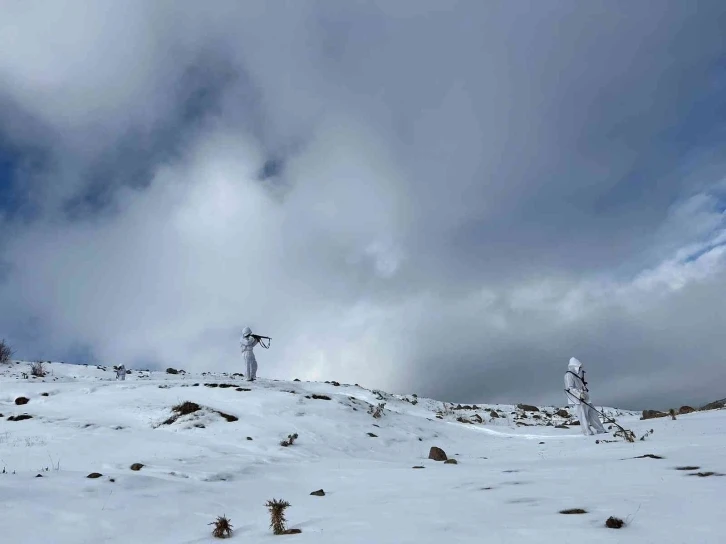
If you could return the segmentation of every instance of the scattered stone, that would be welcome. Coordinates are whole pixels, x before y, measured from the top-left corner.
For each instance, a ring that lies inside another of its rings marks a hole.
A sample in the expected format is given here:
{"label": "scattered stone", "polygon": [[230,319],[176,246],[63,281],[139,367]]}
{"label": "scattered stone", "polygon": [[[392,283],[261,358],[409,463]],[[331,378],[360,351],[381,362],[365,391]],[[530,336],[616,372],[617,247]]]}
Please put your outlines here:
{"label": "scattered stone", "polygon": [[444,461],[444,464],[458,464],[458,461],[455,459],[451,458]]}
{"label": "scattered stone", "polygon": [[313,399],[324,400],[332,400],[329,396],[325,395],[313,394],[312,397]]}
{"label": "scattered stone", "polygon": [[500,416],[495,410],[491,410],[489,413],[492,418],[500,418]]}
{"label": "scattered stone", "polygon": [[464,424],[471,424],[473,423],[469,420],[461,416],[459,416],[458,418],[457,416],[457,421]]}
{"label": "scattered stone", "polygon": [[545,442],[539,442],[539,445],[541,445],[545,444]]}
{"label": "scattered stone", "polygon": [[645,420],[664,417],[668,415],[667,413],[662,412],[654,410],[643,410],[641,420]]}
{"label": "scattered stone", "polygon": [[689,471],[698,470],[701,468],[698,466],[682,466],[678,467],[675,467],[675,470],[684,471]]}
{"label": "scattered stone", "polygon": [[251,389],[247,388],[238,387],[237,389],[236,387],[236,391],[242,391],[240,392],[247,391],[251,391]]}
{"label": "scattered stone", "polygon": [[331,381],[333,382],[330,382],[333,386],[338,387],[341,385],[340,383],[336,381]]}
{"label": "scattered stone", "polygon": [[43,476],[41,474],[37,474],[35,478],[42,478]]}
{"label": "scattered stone", "polygon": [[175,369],[170,367],[171,368],[167,368],[166,371],[167,374],[171,374],[175,375],[179,373],[179,371]]}
{"label": "scattered stone", "polygon": [[618,518],[612,516],[607,519],[605,524],[607,528],[615,529],[619,529],[623,527],[624,523],[624,521]]}
{"label": "scattered stone", "polygon": [[283,534],[301,534],[303,530],[299,529],[288,529],[284,531]]}
{"label": "scattered stone", "polygon": [[560,409],[555,412],[555,413],[558,417],[570,419],[570,415],[568,411],[564,409]]}
{"label": "scattered stone", "polygon": [[323,489],[319,489],[319,490],[311,492],[310,495],[313,496],[324,496],[326,495]]}
{"label": "scattered stone", "polygon": [[224,383],[226,384],[219,384],[219,388],[230,388],[235,387],[234,384],[228,384]]}
{"label": "scattered stone", "polygon": [[446,453],[441,448],[435,447],[431,447],[430,452],[428,458],[437,461],[446,461],[447,457]]}
{"label": "scattered stone", "polygon": [[700,472],[689,474],[689,476],[707,477],[714,476],[724,476],[724,474],[710,471],[706,472]]}
{"label": "scattered stone", "polygon": [[474,421],[475,421],[478,423],[483,423],[483,419],[477,414],[476,414],[470,418]]}
{"label": "scattered stone", "polygon": [[423,469],[426,467],[422,466],[414,466],[411,468],[416,469]]}
{"label": "scattered stone", "polygon": [[586,514],[587,512],[586,510],[579,508],[573,508],[575,509],[570,509],[562,510],[558,513],[567,515],[576,514]]}
{"label": "scattered stone", "polygon": [[296,378],[292,381],[296,382],[300,382],[300,380]]}
{"label": "scattered stone", "polygon": [[19,397],[15,399],[15,404],[18,405],[24,405],[28,403],[29,401],[29,399],[25,397]]}
{"label": "scattered stone", "polygon": [[140,463],[135,463],[131,465],[130,468],[133,471],[139,471],[146,465],[144,465]]}
{"label": "scattered stone", "polygon": [[566,425],[562,424],[558,425],[555,425],[555,428],[562,429],[566,429],[570,428]]}
{"label": "scattered stone", "polygon": [[204,385],[208,387],[215,388],[219,386],[219,384],[215,383],[205,383]]}
{"label": "scattered stone", "polygon": [[374,438],[379,437],[376,434],[369,432],[366,434],[370,437]]}
{"label": "scattered stone", "polygon": [[40,394],[42,395],[40,396],[47,397],[49,396],[49,393],[45,392]]}
{"label": "scattered stone", "polygon": [[102,474],[95,472],[88,474],[87,478],[92,479],[94,479],[99,478],[103,476]]}
{"label": "scattered stone", "polygon": [[695,408],[688,406],[681,406],[678,411],[678,414],[681,415],[692,413],[696,411]]}
{"label": "scattered stone", "polygon": [[579,420],[574,420],[569,422],[568,421],[568,425],[573,426],[579,426],[580,424]]}
{"label": "scattered stone", "polygon": [[646,458],[657,459],[663,459],[663,457],[658,455],[652,454],[645,454],[643,455],[634,457],[634,459]]}
{"label": "scattered stone", "polygon": [[248,437],[245,438],[249,441],[252,441],[253,439],[253,438],[248,436]]}
{"label": "scattered stone", "polygon": [[536,407],[531,405],[521,404],[517,404],[517,408],[518,408],[524,411],[533,412],[539,412],[539,409]]}

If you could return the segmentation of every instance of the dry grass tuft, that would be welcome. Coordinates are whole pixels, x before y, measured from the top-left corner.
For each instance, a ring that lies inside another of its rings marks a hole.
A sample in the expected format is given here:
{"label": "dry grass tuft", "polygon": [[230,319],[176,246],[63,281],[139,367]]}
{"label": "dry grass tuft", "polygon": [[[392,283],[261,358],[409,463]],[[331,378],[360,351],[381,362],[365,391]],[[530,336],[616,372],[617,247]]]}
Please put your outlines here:
{"label": "dry grass tuft", "polygon": [[274,499],[272,500],[268,500],[265,506],[269,509],[271,520],[270,527],[275,535],[281,535],[286,533],[286,526],[285,511],[290,505],[287,501]]}
{"label": "dry grass tuft", "polygon": [[229,519],[224,515],[218,518],[213,522],[209,524],[214,526],[212,534],[215,538],[227,538],[231,536],[232,532],[232,526]]}
{"label": "dry grass tuft", "polygon": [[9,364],[14,353],[14,352],[7,343],[6,343],[4,339],[0,342],[0,364]]}
{"label": "dry grass tuft", "polygon": [[45,377],[47,373],[41,361],[38,361],[31,364],[31,370],[30,372],[32,376],[39,377]]}

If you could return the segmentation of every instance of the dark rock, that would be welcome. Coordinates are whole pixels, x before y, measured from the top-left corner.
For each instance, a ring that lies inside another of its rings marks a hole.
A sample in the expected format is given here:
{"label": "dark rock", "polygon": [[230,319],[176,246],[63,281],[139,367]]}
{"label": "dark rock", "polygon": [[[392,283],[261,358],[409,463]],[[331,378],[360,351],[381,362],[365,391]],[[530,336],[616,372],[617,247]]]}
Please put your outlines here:
{"label": "dark rock", "polygon": [[11,416],[6,420],[11,421],[21,421],[33,418],[34,417],[28,414],[23,414],[21,415]]}
{"label": "dark rock", "polygon": [[252,441],[253,439],[253,438],[248,436],[248,437],[245,438],[249,441]]}
{"label": "dark rock", "polygon": [[325,496],[325,493],[323,489],[319,489],[319,490],[311,492],[310,495],[313,496]]}
{"label": "dark rock", "polygon": [[331,384],[336,387],[339,387],[340,385],[340,383],[336,381],[332,381]]}
{"label": "dark rock", "polygon": [[500,416],[496,411],[492,410],[489,413],[492,418],[500,418]]}
{"label": "dark rock", "polygon": [[568,411],[564,409],[560,409],[555,412],[555,414],[559,417],[569,419],[570,417],[570,415]]}
{"label": "dark rock", "polygon": [[170,367],[171,368],[167,368],[166,371],[167,374],[171,374],[175,375],[179,373],[179,371],[175,369]]}
{"label": "dark rock", "polygon": [[236,416],[228,414],[218,411],[217,413],[222,417],[228,422],[233,422],[238,421],[239,418]]}
{"label": "dark rock", "polygon": [[37,478],[41,478],[44,477],[40,474],[37,474],[36,477]]}
{"label": "dark rock", "polygon": [[231,388],[236,386],[232,384],[228,384],[224,383],[226,384],[219,384],[219,388]]}
{"label": "dark rock", "polygon": [[678,414],[681,415],[692,413],[696,411],[695,408],[688,406],[681,406],[678,411]]}
{"label": "dark rock", "polygon": [[607,519],[605,524],[607,528],[615,529],[619,529],[623,527],[624,523],[624,521],[618,518],[612,517],[612,516]]}
{"label": "dark rock", "polygon": [[330,396],[324,395],[313,394],[312,397],[313,399],[326,400],[331,400]]}
{"label": "dark rock", "polygon": [[448,459],[444,461],[444,464],[458,464],[458,462],[457,460],[452,458],[453,459]]}
{"label": "dark rock", "polygon": [[654,410],[643,410],[641,420],[645,420],[664,417],[668,415],[667,413],[662,412]]}
{"label": "dark rock", "polygon": [[94,479],[102,477],[102,474],[95,472],[88,474],[87,478],[92,479]]}
{"label": "dark rock", "polygon": [[25,397],[19,397],[15,399],[15,404],[18,405],[24,405],[28,403],[29,401],[29,399]]}
{"label": "dark rock", "polygon": [[288,529],[284,531],[283,534],[301,534],[303,530],[299,529]]}
{"label": "dark rock", "polygon": [[539,409],[536,407],[531,405],[521,404],[517,404],[517,408],[518,408],[524,411],[535,412],[539,412]]}
{"label": "dark rock", "polygon": [[579,426],[580,424],[579,420],[572,420],[567,423],[567,425],[572,426]]}
{"label": "dark rock", "polygon": [[586,510],[578,508],[573,508],[575,509],[570,509],[562,510],[558,513],[567,515],[576,514],[586,514],[587,512]]}
{"label": "dark rock", "polygon": [[483,419],[478,414],[474,414],[476,415],[472,416],[472,420],[477,422],[478,423],[483,423]]}
{"label": "dark rock", "polygon": [[292,381],[296,382],[300,382],[300,380],[296,378]]}
{"label": "dark rock", "polygon": [[235,391],[246,392],[251,391],[251,389],[239,387],[235,389],[237,390]]}
{"label": "dark rock", "polygon": [[422,466],[414,466],[411,468],[416,469],[423,469],[426,467]]}
{"label": "dark rock", "polygon": [[461,416],[459,416],[458,418],[457,416],[457,421],[461,423],[468,424],[472,424],[472,422],[465,418]]}
{"label": "dark rock", "polygon": [[139,463],[135,463],[131,465],[130,468],[133,471],[140,471],[144,466],[143,464]]}
{"label": "dark rock", "polygon": [[42,395],[40,396],[47,397],[49,396],[49,393],[45,392],[40,394]]}
{"label": "dark rock", "polygon": [[431,447],[430,452],[428,458],[437,461],[446,461],[447,457],[446,453],[441,448],[435,447]]}
{"label": "dark rock", "polygon": [[366,434],[370,437],[374,438],[379,437],[376,434],[369,432]]}
{"label": "dark rock", "polygon": [[560,425],[556,425],[555,428],[564,429],[568,429],[569,427],[567,425],[561,424]]}

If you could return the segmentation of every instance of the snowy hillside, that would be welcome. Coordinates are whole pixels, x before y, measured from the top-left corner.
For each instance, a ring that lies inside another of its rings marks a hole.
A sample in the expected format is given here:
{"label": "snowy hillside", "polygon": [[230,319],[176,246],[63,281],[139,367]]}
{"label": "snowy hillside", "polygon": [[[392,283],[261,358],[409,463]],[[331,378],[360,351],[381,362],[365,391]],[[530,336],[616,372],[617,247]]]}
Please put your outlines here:
{"label": "snowy hillside", "polygon": [[[722,409],[640,422],[638,413],[606,410],[640,437],[652,429],[643,440],[627,443],[609,436],[583,437],[562,407],[454,406],[428,399],[390,395],[353,385],[265,380],[249,383],[240,376],[132,371],[119,382],[112,368],[46,363],[47,376],[34,379],[27,362],[0,367],[0,524],[4,541],[31,544],[130,543],[178,544],[213,542],[211,522],[224,514],[232,521],[232,541],[263,542],[274,539],[265,502],[272,499],[288,500],[287,527],[302,533],[282,537],[298,542],[379,544],[573,542],[722,543],[726,522],[721,515],[726,468],[726,412]],[[427,459],[432,446],[441,448],[456,464]],[[610,515],[626,521],[619,530],[604,527]],[[565,515],[561,510],[581,508],[586,513]],[[291,445],[280,445],[291,435],[298,435]],[[321,488],[325,495],[310,495]]]}

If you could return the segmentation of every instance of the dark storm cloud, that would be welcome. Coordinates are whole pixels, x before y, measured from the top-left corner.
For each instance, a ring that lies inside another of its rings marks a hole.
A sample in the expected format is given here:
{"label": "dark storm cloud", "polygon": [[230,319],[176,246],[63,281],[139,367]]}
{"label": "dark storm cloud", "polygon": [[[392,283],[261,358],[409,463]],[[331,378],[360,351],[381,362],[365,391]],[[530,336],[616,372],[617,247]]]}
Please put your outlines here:
{"label": "dark storm cloud", "polygon": [[[715,383],[724,278],[723,138],[726,11],[719,2],[419,2],[216,2],[213,9],[194,2],[71,3],[64,7],[14,2],[0,24],[0,116],[3,140],[16,158],[36,148],[48,159],[22,177],[15,191],[42,214],[30,225],[5,211],[0,258],[9,264],[0,295],[4,311],[0,325],[29,357],[59,358],[76,353],[130,363],[228,369],[237,364],[236,335],[246,323],[275,337],[276,349],[264,353],[260,367],[271,375],[335,379],[460,401],[561,401],[562,374],[571,355],[583,359],[600,402],[634,405],[724,396]],[[698,390],[683,381],[684,359],[709,385]]]}

